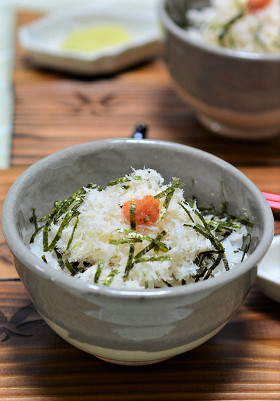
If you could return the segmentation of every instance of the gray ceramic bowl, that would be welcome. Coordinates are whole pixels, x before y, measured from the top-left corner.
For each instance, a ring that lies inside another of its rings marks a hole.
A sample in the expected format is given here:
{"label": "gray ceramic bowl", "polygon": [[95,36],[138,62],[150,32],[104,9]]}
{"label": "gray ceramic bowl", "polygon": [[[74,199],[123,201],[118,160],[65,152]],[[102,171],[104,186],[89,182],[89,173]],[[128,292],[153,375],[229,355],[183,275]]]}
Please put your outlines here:
{"label": "gray ceramic bowl", "polygon": [[196,113],[198,120],[211,131],[219,134],[236,138],[253,139],[267,138],[280,133],[280,94],[279,87],[280,65],[280,52],[276,54],[246,53],[225,48],[194,40],[186,35],[187,22],[185,16],[188,8],[202,8],[209,4],[209,0],[160,0],[160,18],[164,33],[164,56],[171,75],[179,91],[188,104]]}
{"label": "gray ceramic bowl", "polygon": [[[68,342],[96,356],[113,362],[127,364],[144,364],[153,363],[187,351],[201,344],[217,333],[232,317],[245,298],[256,275],[256,266],[268,249],[272,240],[274,228],[272,213],[262,194],[251,181],[234,167],[216,157],[202,151],[182,145],[161,141],[125,139],[116,139],[87,143],[69,148],[45,158],[28,168],[13,185],[5,199],[2,218],[4,235],[13,255],[16,268],[36,308],[51,327]],[[219,208],[224,194],[229,201],[229,211],[241,215],[246,212],[254,222],[250,255],[242,264],[221,275],[202,282],[175,288],[147,290],[142,291],[116,290],[86,283],[48,266],[31,252],[28,246],[33,227],[29,220],[34,206],[39,217],[48,213],[54,201],[70,196],[76,189],[91,182],[102,185],[131,171],[131,166],[153,168],[160,172],[168,183],[175,175],[186,183],[185,192],[197,196],[201,205],[212,203]]]}

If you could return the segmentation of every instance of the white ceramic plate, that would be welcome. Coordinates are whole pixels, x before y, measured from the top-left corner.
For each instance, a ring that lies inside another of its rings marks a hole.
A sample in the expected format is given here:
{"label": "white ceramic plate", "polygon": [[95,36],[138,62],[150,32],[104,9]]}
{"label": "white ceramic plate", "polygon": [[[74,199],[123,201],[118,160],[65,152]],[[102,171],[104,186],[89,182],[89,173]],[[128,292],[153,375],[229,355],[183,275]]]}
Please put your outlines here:
{"label": "white ceramic plate", "polygon": [[270,248],[265,256],[258,266],[257,283],[264,294],[274,300],[280,303],[280,235],[274,236],[274,238]]}
{"label": "white ceramic plate", "polygon": [[[122,0],[114,1],[95,0],[92,6],[71,8],[57,11],[21,28],[19,32],[20,45],[27,51],[30,58],[37,65],[62,71],[86,75],[103,74],[112,74],[148,59],[158,54],[161,49],[161,35],[157,19],[156,10],[152,7],[136,7],[135,3]],[[73,30],[103,24],[119,24],[130,32],[131,39],[127,43],[105,48],[97,51],[77,51],[61,49],[61,45]]]}

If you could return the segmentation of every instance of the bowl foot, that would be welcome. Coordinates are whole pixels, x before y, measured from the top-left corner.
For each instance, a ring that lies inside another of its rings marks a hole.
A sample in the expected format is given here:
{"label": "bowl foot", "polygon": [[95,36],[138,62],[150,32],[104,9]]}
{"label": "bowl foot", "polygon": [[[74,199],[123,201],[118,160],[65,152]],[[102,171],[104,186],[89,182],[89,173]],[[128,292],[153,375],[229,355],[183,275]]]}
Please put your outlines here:
{"label": "bowl foot", "polygon": [[106,358],[98,356],[99,355],[93,355],[97,358],[106,362],[107,362],[119,365],[128,366],[142,366],[160,363],[172,358],[173,357],[169,357],[155,360],[145,361],[127,361],[111,359]]}
{"label": "bowl foot", "polygon": [[215,120],[203,113],[198,113],[197,116],[198,121],[207,129],[216,134],[229,137],[236,139],[247,139],[254,140],[267,139],[275,136],[280,134],[280,126],[274,126],[266,128],[247,128],[247,129],[236,127],[230,126]]}

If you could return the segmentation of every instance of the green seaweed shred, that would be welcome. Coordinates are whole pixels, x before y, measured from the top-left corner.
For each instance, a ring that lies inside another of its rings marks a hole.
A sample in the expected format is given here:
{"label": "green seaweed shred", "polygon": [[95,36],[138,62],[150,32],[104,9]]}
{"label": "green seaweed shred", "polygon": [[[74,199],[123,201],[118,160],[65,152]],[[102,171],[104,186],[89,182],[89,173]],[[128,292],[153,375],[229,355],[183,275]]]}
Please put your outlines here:
{"label": "green seaweed shred", "polygon": [[124,238],[120,239],[113,239],[109,240],[109,243],[113,245],[117,245],[129,243],[143,242],[143,240],[139,238]]}
{"label": "green seaweed shred", "polygon": [[164,197],[170,193],[171,192],[172,192],[177,188],[182,188],[185,184],[179,181],[179,178],[174,177],[172,183],[164,190],[154,196],[157,200],[157,198],[159,199]]}
{"label": "green seaweed shred", "polygon": [[243,241],[243,245],[241,251],[242,249],[243,253],[242,257],[241,262],[244,260],[245,256],[248,252],[249,251],[252,239],[251,235],[249,232],[246,237],[245,237]]}
{"label": "green seaweed shred", "polygon": [[100,276],[104,267],[104,262],[102,261],[101,260],[98,264],[94,278],[94,283],[98,283],[98,282],[100,278]]}
{"label": "green seaweed shred", "polygon": [[77,227],[79,220],[79,218],[78,215],[74,226],[70,237],[68,241],[67,247],[66,248],[66,252],[70,247],[71,243],[72,243],[75,231]]}
{"label": "green seaweed shred", "polygon": [[120,177],[120,178],[113,180],[109,182],[108,182],[106,186],[114,186],[119,184],[122,183],[130,182],[130,178],[126,177]]}
{"label": "green seaweed shred", "polygon": [[34,207],[32,210],[32,216],[30,218],[30,222],[34,224],[35,230],[31,237],[30,242],[31,243],[33,243],[36,236],[39,232],[40,231],[42,230],[43,226],[38,227],[38,221],[35,209]]}
{"label": "green seaweed shred", "polygon": [[149,262],[160,261],[170,260],[173,258],[169,255],[162,255],[160,256],[142,257],[135,258],[135,263]]}
{"label": "green seaweed shred", "polygon": [[108,286],[110,286],[115,276],[118,272],[118,269],[113,269],[108,275],[105,280],[104,279],[103,285]]}
{"label": "green seaweed shred", "polygon": [[131,201],[130,204],[130,224],[131,230],[136,230],[136,205],[135,201]]}
{"label": "green seaweed shred", "polygon": [[245,15],[245,8],[243,7],[241,7],[238,13],[227,21],[227,22],[222,25],[220,32],[218,36],[218,40],[220,45],[222,46],[226,46],[226,39],[229,34],[231,29],[233,25]]}
{"label": "green seaweed shred", "polygon": [[157,220],[157,223],[163,220],[167,212],[168,207],[176,189],[178,188],[182,188],[185,184],[180,182],[178,178],[174,177],[172,182],[167,188],[156,195],[155,194],[154,198],[159,199],[165,197],[165,199],[160,211],[159,216]]}
{"label": "green seaweed shred", "polygon": [[123,274],[123,279],[124,281],[128,279],[129,277],[129,273],[133,267],[134,265],[134,256],[135,248],[133,244],[131,244],[129,249],[129,253],[127,263],[125,269],[124,276]]}
{"label": "green seaweed shred", "polygon": [[[128,258],[123,277],[124,282],[129,278],[129,274],[135,263],[160,261],[172,259],[170,255],[161,255],[148,257],[144,257],[150,250],[154,249],[155,253],[160,251],[164,253],[170,251],[166,244],[160,240],[168,233],[164,230],[155,237],[155,238],[137,233],[131,230],[123,229],[119,229],[118,231],[129,236],[130,237],[116,240],[110,240],[109,243],[116,245],[130,243],[129,252]],[[144,240],[151,242],[135,255],[135,248],[134,243],[139,242],[143,242]]]}
{"label": "green seaweed shred", "polygon": [[38,221],[35,209],[34,207],[32,210],[32,216],[30,218],[30,222],[34,224],[35,228],[35,232],[36,231],[38,230]]}
{"label": "green seaweed shred", "polygon": [[183,203],[179,202],[179,204],[187,214],[190,220],[194,223],[194,221],[193,217],[192,217],[190,212],[187,208],[186,206],[189,204],[185,201],[185,206]]}
{"label": "green seaweed shred", "polygon": [[[162,238],[168,233],[164,230],[159,234],[158,234],[156,238],[152,240],[150,244],[148,245],[138,253],[135,257],[135,259],[139,259],[140,258],[147,253],[152,249],[155,248],[156,251],[162,250],[161,243],[161,238]],[[167,247],[163,248],[166,249]]]}
{"label": "green seaweed shred", "polygon": [[221,256],[221,260],[223,261],[225,269],[229,271],[229,267],[224,248],[221,242],[212,234],[211,229],[202,215],[199,211],[195,210],[195,214],[198,216],[202,223],[202,225],[196,223],[192,225],[193,224],[185,224],[185,226],[191,227],[199,233],[209,240],[216,250],[220,252],[217,258],[218,260]]}
{"label": "green seaweed shred", "polygon": [[[73,217],[77,217],[76,224],[75,224],[71,235],[68,242],[67,249],[70,247],[78,222],[78,217],[79,213],[78,209],[83,202],[88,189],[99,188],[89,183],[86,187],[83,187],[77,191],[67,199],[55,202],[54,208],[45,216],[39,220],[35,219],[35,212],[33,209],[33,214],[31,218],[32,222],[37,225],[35,225],[35,231],[32,236],[30,240],[31,244],[34,240],[39,231],[43,229],[43,248],[44,252],[52,251],[55,247],[62,235],[63,230],[68,226]],[[61,217],[62,221],[53,240],[49,243],[49,232],[52,224],[57,224],[57,223]],[[38,227],[38,223],[44,223],[42,226]]]}
{"label": "green seaweed shred", "polygon": [[[195,275],[193,275],[195,282],[199,281],[201,279],[206,280],[204,279],[208,279],[213,272],[216,267],[218,266],[222,259],[221,251],[212,250],[210,251],[205,251],[200,253],[196,258],[194,262],[195,264],[199,266],[197,270]],[[211,266],[208,262],[212,262]],[[215,259],[215,255],[217,255],[216,257]]]}
{"label": "green seaweed shred", "polygon": [[[52,251],[61,237],[64,229],[67,227],[72,219],[76,214],[71,210],[67,212],[60,225],[54,238],[51,242],[49,245],[48,242],[47,234],[44,238],[45,240],[44,242],[44,246],[43,250],[46,251]],[[45,231],[44,229],[44,234],[48,232],[47,230]]]}
{"label": "green seaweed shred", "polygon": [[[144,241],[148,241],[152,243],[155,243],[157,250],[164,252],[167,252],[169,249],[166,244],[156,238],[153,238],[149,236],[138,233],[135,231],[124,229],[118,229],[117,231],[126,235],[128,236],[125,238],[117,239],[113,239],[109,240],[109,243],[114,245],[118,245],[128,243],[140,243]],[[165,234],[163,235],[166,235],[166,233],[164,230]]]}
{"label": "green seaweed shred", "polygon": [[173,196],[175,191],[175,189],[174,189],[167,194],[163,204],[160,211],[159,216],[157,220],[157,223],[161,221],[162,221],[165,216],[167,212],[168,207]]}

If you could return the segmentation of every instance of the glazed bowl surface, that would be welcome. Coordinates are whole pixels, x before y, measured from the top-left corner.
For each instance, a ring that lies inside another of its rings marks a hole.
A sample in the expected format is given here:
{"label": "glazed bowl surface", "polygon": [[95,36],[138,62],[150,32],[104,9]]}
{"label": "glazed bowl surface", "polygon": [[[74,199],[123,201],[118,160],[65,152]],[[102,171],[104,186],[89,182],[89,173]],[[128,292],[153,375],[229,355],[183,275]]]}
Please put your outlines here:
{"label": "glazed bowl surface", "polygon": [[188,24],[185,13],[190,9],[202,9],[210,4],[210,0],[160,0],[159,16],[164,35],[164,57],[171,76],[179,93],[186,102],[194,111],[198,120],[211,132],[236,139],[249,139],[256,140],[269,138],[280,134],[280,92],[278,88],[278,83],[280,71],[280,53],[256,53],[240,51],[208,43],[201,40],[197,40],[186,34]]}
{"label": "glazed bowl surface", "polygon": [[[86,143],[68,148],[45,158],[28,168],[12,186],[5,200],[2,217],[4,235],[12,253],[17,271],[35,306],[47,323],[64,339],[75,346],[98,357],[115,363],[136,365],[158,362],[196,347],[215,335],[232,317],[244,300],[256,276],[256,266],[268,249],[273,237],[274,227],[272,213],[263,195],[247,177],[231,165],[212,155],[194,148],[165,141],[125,139],[115,139]],[[186,184],[184,191],[197,197],[201,205],[212,204],[219,207],[224,195],[229,203],[229,212],[242,216],[248,214],[254,225],[251,232],[251,246],[247,259],[228,272],[207,280],[174,288],[139,290],[116,290],[108,287],[85,283],[47,265],[29,250],[29,242],[34,229],[30,221],[33,207],[38,216],[46,215],[55,200],[65,199],[81,187],[91,182],[102,186],[111,180],[131,172],[131,166],[135,168],[153,168],[162,174],[166,182],[171,181],[172,177],[178,177]]]}

